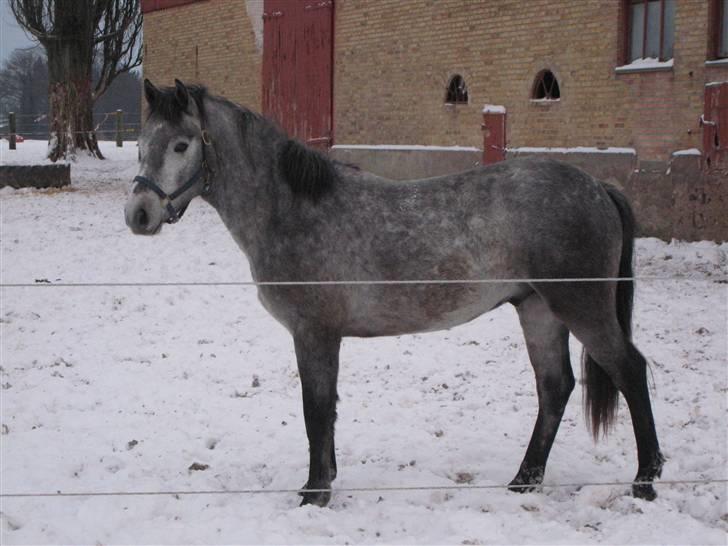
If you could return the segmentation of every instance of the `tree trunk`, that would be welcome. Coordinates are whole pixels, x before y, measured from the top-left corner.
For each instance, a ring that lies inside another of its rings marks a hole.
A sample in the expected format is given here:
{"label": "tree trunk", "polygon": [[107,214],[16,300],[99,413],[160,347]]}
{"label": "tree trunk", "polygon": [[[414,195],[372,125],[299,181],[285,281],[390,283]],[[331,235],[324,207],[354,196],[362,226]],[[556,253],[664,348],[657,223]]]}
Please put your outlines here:
{"label": "tree trunk", "polygon": [[103,159],[93,127],[93,99],[91,87],[91,57],[79,40],[68,42],[61,41],[47,46],[49,74],[49,115],[50,131],[48,157],[53,161],[63,158],[75,157],[77,150],[87,150],[91,156]]}

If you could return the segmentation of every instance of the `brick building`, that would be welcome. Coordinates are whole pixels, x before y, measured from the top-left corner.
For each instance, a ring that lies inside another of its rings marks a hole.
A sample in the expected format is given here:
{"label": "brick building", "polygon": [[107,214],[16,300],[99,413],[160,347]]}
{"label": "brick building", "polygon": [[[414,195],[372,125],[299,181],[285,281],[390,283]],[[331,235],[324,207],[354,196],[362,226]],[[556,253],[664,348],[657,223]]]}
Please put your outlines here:
{"label": "brick building", "polygon": [[213,92],[270,115],[295,136],[367,168],[397,178],[433,175],[524,153],[554,154],[622,187],[632,199],[645,233],[664,237],[728,239],[728,82],[728,48],[728,0],[361,0],[144,0],[144,75],[157,83],[171,83],[173,78],[204,83]]}

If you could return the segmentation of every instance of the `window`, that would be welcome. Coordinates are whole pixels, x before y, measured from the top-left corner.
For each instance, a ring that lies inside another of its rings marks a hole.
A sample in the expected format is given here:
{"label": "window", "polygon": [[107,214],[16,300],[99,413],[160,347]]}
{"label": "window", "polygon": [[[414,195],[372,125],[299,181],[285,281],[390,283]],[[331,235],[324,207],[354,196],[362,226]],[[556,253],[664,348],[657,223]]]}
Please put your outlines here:
{"label": "window", "polygon": [[536,77],[531,96],[532,100],[560,100],[560,90],[558,82],[553,73],[549,70],[542,70]]}
{"label": "window", "polygon": [[633,62],[639,59],[651,58],[665,61],[673,58],[675,9],[675,0],[628,0],[629,33],[628,62]]}
{"label": "window", "polygon": [[710,14],[711,22],[710,26],[711,30],[711,45],[709,58],[714,59],[723,59],[728,58],[728,0],[714,0],[712,5]]}
{"label": "window", "polygon": [[448,104],[457,104],[468,103],[468,91],[464,80],[461,75],[456,74],[451,78],[447,88],[447,91],[445,101]]}

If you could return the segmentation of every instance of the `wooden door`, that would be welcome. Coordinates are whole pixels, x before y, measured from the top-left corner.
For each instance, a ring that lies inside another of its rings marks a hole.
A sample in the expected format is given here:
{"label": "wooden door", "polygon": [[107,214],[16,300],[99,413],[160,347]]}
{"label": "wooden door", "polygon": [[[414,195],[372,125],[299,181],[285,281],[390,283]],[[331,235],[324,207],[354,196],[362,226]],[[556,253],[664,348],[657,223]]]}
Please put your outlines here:
{"label": "wooden door", "polygon": [[703,130],[703,152],[705,159],[705,163],[707,167],[728,163],[728,82],[723,82],[705,85],[705,97],[704,112],[702,120]]}
{"label": "wooden door", "polygon": [[334,5],[333,0],[265,0],[264,9],[263,94],[263,113],[273,119],[292,136],[311,146],[326,149],[333,144],[333,15]]}
{"label": "wooden door", "polygon": [[488,105],[483,109],[483,122],[482,126],[484,143],[482,163],[486,165],[505,160],[506,156],[506,111],[504,107]]}

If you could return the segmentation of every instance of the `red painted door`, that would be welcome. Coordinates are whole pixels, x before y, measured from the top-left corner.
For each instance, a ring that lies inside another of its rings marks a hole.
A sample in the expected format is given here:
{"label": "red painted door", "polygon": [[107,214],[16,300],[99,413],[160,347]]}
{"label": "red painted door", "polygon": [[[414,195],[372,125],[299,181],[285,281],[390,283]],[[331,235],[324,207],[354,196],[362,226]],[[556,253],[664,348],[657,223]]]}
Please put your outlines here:
{"label": "red painted door", "polygon": [[482,163],[486,165],[505,160],[506,156],[506,113],[505,108],[498,106],[487,106],[483,111],[483,122],[482,127],[484,138],[484,146]]}
{"label": "red painted door", "polygon": [[703,120],[703,151],[707,168],[717,164],[728,163],[728,82],[705,85],[705,102]]}
{"label": "red painted door", "polygon": [[312,146],[326,149],[333,144],[332,130],[333,126],[333,0],[265,0],[264,12],[263,95],[263,112],[276,121],[292,136]]}

